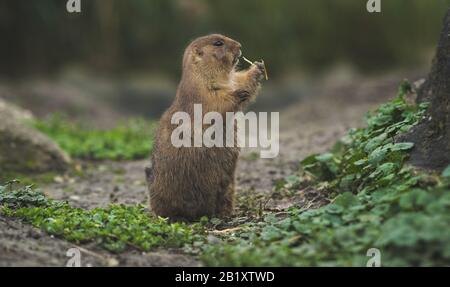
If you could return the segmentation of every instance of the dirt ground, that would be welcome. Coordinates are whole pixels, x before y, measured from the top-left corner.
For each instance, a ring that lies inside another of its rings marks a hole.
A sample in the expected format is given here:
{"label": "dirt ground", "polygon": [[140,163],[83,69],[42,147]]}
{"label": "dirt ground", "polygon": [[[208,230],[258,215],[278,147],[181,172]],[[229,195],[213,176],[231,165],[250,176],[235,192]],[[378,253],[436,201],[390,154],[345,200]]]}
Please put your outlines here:
{"label": "dirt ground", "polygon": [[[299,161],[307,155],[325,151],[351,127],[361,126],[364,113],[378,104],[395,95],[401,77],[391,75],[372,79],[355,79],[351,81],[327,82],[312,95],[285,109],[280,111],[280,155],[273,159],[260,159],[253,150],[243,150],[237,172],[237,194],[270,195],[275,180],[289,175],[297,170]],[[91,245],[76,246],[63,240],[50,236],[39,230],[17,220],[8,219],[0,216],[0,266],[65,266],[69,257],[65,256],[68,249],[78,246],[82,253],[82,266],[197,266],[201,264],[195,258],[168,250],[158,250],[146,253],[131,251],[120,254],[112,254]],[[92,208],[115,203],[135,204],[147,202],[147,190],[144,178],[144,167],[148,164],[147,160],[126,162],[79,162],[84,172],[82,177],[72,177],[66,176],[56,177],[54,183],[41,187],[49,197],[68,201],[74,206],[85,208]],[[290,198],[268,201],[266,209],[281,209],[294,205],[302,205],[313,200],[321,201],[320,194],[314,191],[303,191]],[[238,206],[237,215],[241,212]]]}

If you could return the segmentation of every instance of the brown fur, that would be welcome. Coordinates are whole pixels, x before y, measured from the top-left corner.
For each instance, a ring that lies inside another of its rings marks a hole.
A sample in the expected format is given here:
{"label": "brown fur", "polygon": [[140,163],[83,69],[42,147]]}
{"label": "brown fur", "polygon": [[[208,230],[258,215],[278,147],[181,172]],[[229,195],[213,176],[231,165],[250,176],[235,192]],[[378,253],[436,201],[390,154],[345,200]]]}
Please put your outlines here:
{"label": "brown fur", "polygon": [[[146,170],[150,196],[150,204],[152,212],[159,216],[168,217],[174,220],[192,220],[204,216],[228,216],[232,214],[234,198],[234,185],[235,169],[239,154],[239,148],[219,147],[185,147],[177,148],[172,145],[171,140],[172,131],[178,126],[170,124],[172,116],[175,112],[182,111],[187,112],[193,120],[193,104],[202,104],[203,114],[212,111],[221,113],[225,118],[225,112],[237,112],[256,95],[258,87],[264,73],[264,69],[262,63],[256,63],[245,71],[235,71],[236,61],[240,54],[241,45],[237,42],[222,35],[214,34],[196,39],[187,47],[184,54],[182,79],[179,84],[175,100],[167,111],[162,116],[156,136],[152,157],[152,168]],[[219,40],[223,41],[224,45],[219,47],[212,45]]]}

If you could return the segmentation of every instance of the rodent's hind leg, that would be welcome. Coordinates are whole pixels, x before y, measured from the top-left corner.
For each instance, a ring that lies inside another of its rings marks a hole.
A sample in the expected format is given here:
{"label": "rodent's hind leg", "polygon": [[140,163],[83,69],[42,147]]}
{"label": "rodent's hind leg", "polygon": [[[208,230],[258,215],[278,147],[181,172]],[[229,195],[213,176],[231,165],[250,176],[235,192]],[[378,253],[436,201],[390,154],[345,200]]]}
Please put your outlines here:
{"label": "rodent's hind leg", "polygon": [[224,193],[218,195],[217,199],[216,208],[216,213],[219,218],[228,217],[232,216],[234,207],[234,203],[235,191],[234,183],[232,183],[225,189]]}
{"label": "rodent's hind leg", "polygon": [[[179,222],[190,222],[196,219],[195,215],[185,213],[184,215],[181,210],[175,208],[171,208],[167,203],[164,208],[165,209],[162,209],[155,205],[151,206],[151,211],[155,216],[159,216],[164,218],[168,218],[168,222],[172,223]],[[152,201],[149,202],[152,203]]]}
{"label": "rodent's hind leg", "polygon": [[168,218],[168,221],[171,223],[181,222],[186,223],[192,222],[194,220],[191,218],[189,218],[181,216],[175,216],[177,215],[173,216],[172,216]]}

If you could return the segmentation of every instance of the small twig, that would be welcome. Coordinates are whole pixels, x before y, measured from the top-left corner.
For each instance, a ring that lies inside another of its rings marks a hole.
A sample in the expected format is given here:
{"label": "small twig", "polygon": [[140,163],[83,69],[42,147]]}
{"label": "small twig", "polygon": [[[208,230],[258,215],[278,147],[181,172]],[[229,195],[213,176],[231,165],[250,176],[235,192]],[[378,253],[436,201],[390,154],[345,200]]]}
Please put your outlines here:
{"label": "small twig", "polygon": [[235,227],[231,228],[222,230],[214,230],[209,232],[216,235],[220,235],[225,234],[231,232],[237,231],[242,229],[242,227]]}
{"label": "small twig", "polygon": [[261,218],[263,214],[263,206],[262,201],[259,201],[259,208],[258,217]]}
{"label": "small twig", "polygon": [[243,58],[242,56],[243,60],[250,64],[250,65],[254,65],[254,63],[246,58],[246,57],[243,56]]}
{"label": "small twig", "polygon": [[297,235],[292,237],[288,239],[289,244],[292,244],[299,240],[299,239],[303,237],[303,235],[301,234],[299,235]]}
{"label": "small twig", "polygon": [[[261,61],[264,66],[265,79],[268,80],[267,68],[266,68],[264,60],[261,59]],[[255,65],[254,62],[251,61],[246,58],[247,57],[242,56],[243,60],[250,64],[251,65]]]}

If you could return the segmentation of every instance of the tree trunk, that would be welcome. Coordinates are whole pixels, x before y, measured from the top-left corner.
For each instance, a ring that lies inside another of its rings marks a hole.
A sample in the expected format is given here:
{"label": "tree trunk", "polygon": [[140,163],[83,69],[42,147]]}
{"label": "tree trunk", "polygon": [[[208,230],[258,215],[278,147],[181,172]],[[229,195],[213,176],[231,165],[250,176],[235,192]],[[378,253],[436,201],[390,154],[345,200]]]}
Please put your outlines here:
{"label": "tree trunk", "polygon": [[417,102],[429,102],[428,115],[426,119],[416,127],[406,136],[406,140],[411,141],[415,143],[415,147],[412,151],[410,163],[417,166],[426,168],[439,169],[447,166],[450,162],[450,6],[444,19],[443,27],[437,49],[436,55],[433,61],[432,68],[425,82],[418,92]]}

